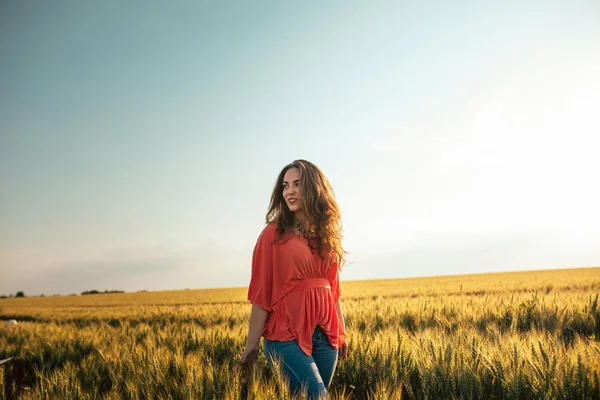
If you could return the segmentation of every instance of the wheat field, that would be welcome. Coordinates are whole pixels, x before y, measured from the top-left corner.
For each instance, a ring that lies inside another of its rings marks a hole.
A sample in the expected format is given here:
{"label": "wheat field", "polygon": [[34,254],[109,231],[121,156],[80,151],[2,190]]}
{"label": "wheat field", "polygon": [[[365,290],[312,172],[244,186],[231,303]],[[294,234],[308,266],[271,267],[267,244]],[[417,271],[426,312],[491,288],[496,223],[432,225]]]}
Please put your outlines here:
{"label": "wheat field", "polygon": [[[342,282],[342,298],[349,340],[349,357],[339,362],[330,391],[334,399],[600,399],[600,268],[591,268],[386,280]],[[245,288],[27,298],[0,299],[0,320],[16,319],[20,323],[12,327],[0,327],[0,359],[16,357],[0,366],[0,397],[10,399],[290,399],[282,378],[268,370],[262,351],[254,371],[233,375],[233,367],[244,347],[250,311]]]}

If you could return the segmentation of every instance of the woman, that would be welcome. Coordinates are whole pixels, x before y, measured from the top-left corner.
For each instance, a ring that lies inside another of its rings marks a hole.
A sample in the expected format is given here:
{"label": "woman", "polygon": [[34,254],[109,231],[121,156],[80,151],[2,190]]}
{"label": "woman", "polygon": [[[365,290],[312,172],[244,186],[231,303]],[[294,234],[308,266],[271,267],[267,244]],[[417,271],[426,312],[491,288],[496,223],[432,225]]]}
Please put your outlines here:
{"label": "woman", "polygon": [[312,163],[304,160],[296,160],[282,169],[274,188],[266,218],[267,224],[259,237],[253,253],[251,282],[249,286],[248,298],[252,304],[247,344],[235,370],[253,365],[257,358],[260,339],[264,335],[264,351],[270,367],[277,360],[290,385],[290,389],[294,394],[306,387],[310,398],[327,397],[327,388],[331,382],[338,358],[346,357],[345,328],[340,298],[339,269],[345,261],[345,252],[341,244],[341,215],[330,183],[318,167]]}

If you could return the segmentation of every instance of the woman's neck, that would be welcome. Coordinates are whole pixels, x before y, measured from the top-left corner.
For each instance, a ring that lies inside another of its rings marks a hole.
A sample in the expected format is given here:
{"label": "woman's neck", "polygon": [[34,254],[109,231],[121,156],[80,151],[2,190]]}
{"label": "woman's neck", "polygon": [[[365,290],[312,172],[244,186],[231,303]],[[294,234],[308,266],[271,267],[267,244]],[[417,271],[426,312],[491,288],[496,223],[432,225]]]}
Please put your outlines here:
{"label": "woman's neck", "polygon": [[295,225],[299,225],[304,231],[307,231],[308,227],[308,221],[305,215],[302,211],[298,211],[294,213]]}

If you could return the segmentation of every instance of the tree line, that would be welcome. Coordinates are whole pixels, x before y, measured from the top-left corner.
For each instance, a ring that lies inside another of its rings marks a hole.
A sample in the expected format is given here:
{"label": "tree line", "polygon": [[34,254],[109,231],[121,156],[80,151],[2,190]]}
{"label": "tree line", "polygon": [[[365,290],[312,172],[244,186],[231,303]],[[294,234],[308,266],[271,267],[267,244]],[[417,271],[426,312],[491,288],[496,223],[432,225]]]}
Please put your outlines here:
{"label": "tree line", "polygon": [[[85,291],[81,292],[81,295],[101,294],[120,293],[124,293],[124,291],[122,290],[106,290],[102,291],[94,290],[88,290],[90,291]],[[19,291],[14,294],[4,295],[5,294],[0,295],[0,299],[13,298],[22,298],[27,297],[24,292],[25,291]],[[44,296],[46,295],[42,294],[38,297],[46,297]],[[61,296],[57,294],[53,296]],[[73,295],[77,295],[75,294],[70,294]]]}

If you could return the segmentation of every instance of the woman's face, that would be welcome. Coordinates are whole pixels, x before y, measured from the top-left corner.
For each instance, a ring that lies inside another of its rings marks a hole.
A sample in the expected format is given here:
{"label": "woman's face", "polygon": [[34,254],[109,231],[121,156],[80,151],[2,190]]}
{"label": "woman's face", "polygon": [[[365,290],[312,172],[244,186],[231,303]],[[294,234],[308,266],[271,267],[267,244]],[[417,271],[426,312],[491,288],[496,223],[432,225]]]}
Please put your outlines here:
{"label": "woman's face", "polygon": [[293,167],[287,170],[284,176],[283,181],[283,197],[290,211],[294,212],[301,211],[301,197],[302,199],[301,183],[300,178],[301,180],[300,172],[298,168]]}

